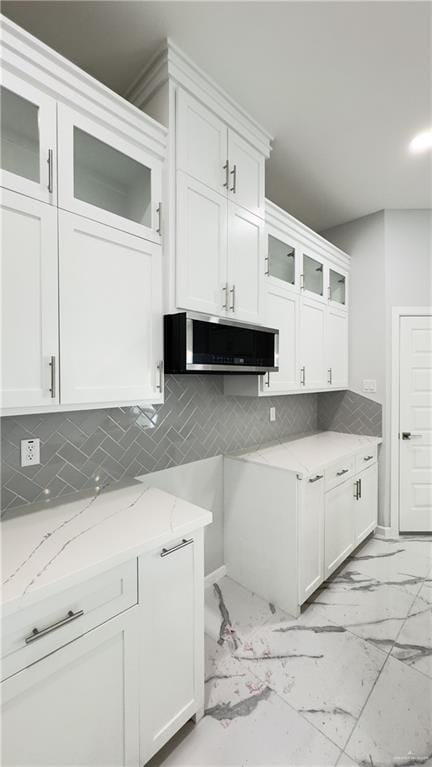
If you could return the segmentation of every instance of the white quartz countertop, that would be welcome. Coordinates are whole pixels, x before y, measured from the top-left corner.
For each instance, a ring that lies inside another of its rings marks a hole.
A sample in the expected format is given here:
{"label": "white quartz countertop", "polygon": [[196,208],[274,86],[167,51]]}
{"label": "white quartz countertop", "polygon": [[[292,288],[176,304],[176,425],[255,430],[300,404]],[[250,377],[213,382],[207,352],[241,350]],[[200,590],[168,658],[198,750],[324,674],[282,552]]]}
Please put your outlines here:
{"label": "white quartz countertop", "polygon": [[212,513],[158,489],[146,486],[141,482],[135,481],[125,486],[109,488],[91,496],[82,494],[66,502],[41,505],[13,514],[1,522],[2,550],[2,611],[4,616],[99,573],[206,525],[212,521]]}
{"label": "white quartz countertop", "polygon": [[382,438],[326,431],[297,439],[292,440],[249,452],[240,453],[230,457],[244,461],[257,463],[295,472],[303,477],[319,471],[348,455],[353,455],[360,452],[369,447],[373,448],[382,442]]}

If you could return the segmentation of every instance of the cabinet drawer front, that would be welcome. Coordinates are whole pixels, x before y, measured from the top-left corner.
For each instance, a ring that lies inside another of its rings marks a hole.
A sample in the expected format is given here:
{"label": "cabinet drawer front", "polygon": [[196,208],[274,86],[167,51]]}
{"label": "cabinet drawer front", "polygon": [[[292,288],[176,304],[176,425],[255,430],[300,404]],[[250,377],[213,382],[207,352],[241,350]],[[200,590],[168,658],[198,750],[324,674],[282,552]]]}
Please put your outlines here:
{"label": "cabinet drawer front", "polygon": [[354,457],[349,457],[339,461],[328,468],[325,472],[325,484],[326,490],[329,490],[350,478],[354,474],[355,468],[355,461]]}
{"label": "cabinet drawer front", "polygon": [[6,678],[26,667],[93,628],[137,603],[137,560],[133,559],[129,562],[44,600],[5,619],[2,623],[2,678]]}
{"label": "cabinet drawer front", "polygon": [[356,456],[356,471],[357,473],[371,466],[377,462],[377,447],[371,447]]}

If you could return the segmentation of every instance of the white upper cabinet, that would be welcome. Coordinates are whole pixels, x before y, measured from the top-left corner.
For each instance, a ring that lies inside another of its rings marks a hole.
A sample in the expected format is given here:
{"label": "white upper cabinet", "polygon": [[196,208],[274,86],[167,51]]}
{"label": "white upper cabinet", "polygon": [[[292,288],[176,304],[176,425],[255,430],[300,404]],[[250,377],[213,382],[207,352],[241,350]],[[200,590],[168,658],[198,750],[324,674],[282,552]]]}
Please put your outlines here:
{"label": "white upper cabinet", "polygon": [[54,99],[6,71],[2,73],[2,84],[0,88],[1,126],[0,185],[6,188],[48,203],[56,203],[57,198],[55,165],[56,161],[56,103]]}
{"label": "white upper cabinet", "polygon": [[58,313],[57,246],[57,212],[55,208],[32,198],[2,189],[1,203],[2,258],[1,263],[2,303],[2,359],[2,404],[4,408],[49,405],[58,403]]}
{"label": "white upper cabinet", "polygon": [[325,301],[324,294],[324,265],[322,261],[303,252],[302,259],[302,269],[300,279],[300,285],[305,295],[308,295],[314,298],[320,298]]}
{"label": "white upper cabinet", "polygon": [[267,283],[281,288],[290,289],[298,289],[298,270],[299,248],[290,237],[283,237],[279,232],[275,233],[269,229],[267,240],[267,254],[265,258],[266,267]]}
{"label": "white upper cabinet", "polygon": [[303,389],[316,389],[325,388],[327,383],[325,366],[326,358],[325,336],[326,332],[326,306],[319,301],[303,296],[301,300],[300,309],[301,314],[300,325],[300,384]]}
{"label": "white upper cabinet", "polygon": [[297,295],[275,286],[269,286],[266,291],[265,302],[266,302],[265,321],[266,326],[279,329],[279,355],[278,372],[273,372],[261,377],[262,392],[271,393],[286,393],[300,389],[299,338],[299,299]]}
{"label": "white upper cabinet", "polygon": [[225,314],[228,308],[227,259],[227,201],[219,194],[207,186],[184,173],[178,171],[177,176],[177,299],[178,307],[216,315]]}
{"label": "white upper cabinet", "polygon": [[200,102],[182,89],[178,89],[176,96],[176,117],[177,125],[176,136],[177,170],[183,171],[212,189],[225,195],[229,184],[228,155],[228,137],[226,124]]}
{"label": "white upper cabinet", "polygon": [[162,347],[161,254],[158,246],[145,240],[66,212],[60,211],[59,216],[60,276],[61,398],[62,404],[162,401]]}
{"label": "white upper cabinet", "polygon": [[160,243],[161,166],[159,162],[141,148],[76,111],[60,104],[58,108],[58,142],[59,207],[111,226]]}
{"label": "white upper cabinet", "polygon": [[233,130],[228,130],[228,194],[231,200],[263,219],[265,204],[265,164],[263,155]]}
{"label": "white upper cabinet", "polygon": [[327,375],[328,373],[327,381],[328,385],[338,388],[343,388],[348,386],[348,319],[346,311],[334,305],[329,305],[327,312],[326,343]]}
{"label": "white upper cabinet", "polygon": [[228,288],[228,313],[236,319],[249,322],[258,323],[261,317],[264,259],[265,235],[261,219],[236,205],[229,203],[228,212],[228,270],[227,274]]}

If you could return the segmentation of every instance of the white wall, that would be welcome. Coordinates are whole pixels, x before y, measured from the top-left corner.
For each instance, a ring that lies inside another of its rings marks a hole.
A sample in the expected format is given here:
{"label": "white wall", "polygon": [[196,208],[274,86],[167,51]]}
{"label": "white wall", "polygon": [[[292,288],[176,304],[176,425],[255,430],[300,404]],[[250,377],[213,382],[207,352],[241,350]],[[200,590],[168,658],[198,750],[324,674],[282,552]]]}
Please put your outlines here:
{"label": "white wall", "polygon": [[211,458],[193,462],[140,476],[144,482],[211,511],[213,515],[213,523],[205,528],[205,575],[209,574],[224,564],[223,521],[223,459],[221,455]]}
{"label": "white wall", "polygon": [[[383,407],[383,429],[384,445],[380,478],[380,503],[379,522],[384,525],[390,525],[390,465],[391,359],[392,306],[427,306],[432,304],[432,210],[385,210],[326,231],[323,235],[352,256],[351,273],[350,342],[350,388],[381,403]],[[377,392],[369,395],[361,390],[361,383],[363,378],[374,378],[377,382]]]}

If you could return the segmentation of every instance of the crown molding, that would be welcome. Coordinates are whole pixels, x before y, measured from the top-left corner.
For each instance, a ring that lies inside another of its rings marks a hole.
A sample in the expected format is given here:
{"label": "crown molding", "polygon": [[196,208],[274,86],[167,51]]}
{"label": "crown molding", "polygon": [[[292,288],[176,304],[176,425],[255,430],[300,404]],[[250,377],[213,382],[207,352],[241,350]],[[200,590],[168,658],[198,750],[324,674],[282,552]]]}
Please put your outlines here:
{"label": "crown molding", "polygon": [[267,157],[270,157],[272,135],[243,109],[210,77],[183,52],[171,39],[167,38],[163,45],[158,49],[123,95],[139,108],[145,108],[146,103],[158,89],[162,87],[166,82],[171,81],[187,90],[213,111],[230,126],[237,131],[254,146]]}
{"label": "crown molding", "polygon": [[0,58],[2,68],[29,82],[35,87],[61,102],[80,109],[89,116],[142,147],[162,160],[165,155],[167,139],[167,131],[164,127],[117,94],[7,18],[0,14],[0,35],[1,39]]}
{"label": "crown molding", "polygon": [[350,265],[350,256],[346,253],[338,248],[320,235],[274,203],[267,199],[265,201],[265,219],[267,224],[273,228],[278,230],[285,235],[289,233],[307,245],[309,252],[313,251],[321,255],[325,254],[326,258],[335,265],[347,269]]}

